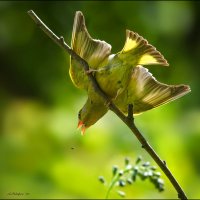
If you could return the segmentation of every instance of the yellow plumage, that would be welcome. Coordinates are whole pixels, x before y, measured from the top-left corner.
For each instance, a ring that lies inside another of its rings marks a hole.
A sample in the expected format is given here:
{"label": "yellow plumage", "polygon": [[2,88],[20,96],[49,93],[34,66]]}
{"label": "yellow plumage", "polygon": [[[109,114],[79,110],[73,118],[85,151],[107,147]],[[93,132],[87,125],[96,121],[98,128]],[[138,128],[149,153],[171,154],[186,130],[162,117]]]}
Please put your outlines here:
{"label": "yellow plumage", "polygon": [[[75,15],[71,44],[74,51],[86,61],[88,62],[90,69],[94,71],[94,75],[100,87],[114,102],[122,112],[127,113],[128,104],[133,104],[133,110],[135,115],[145,111],[172,101],[190,92],[189,86],[183,85],[167,85],[159,82],[149,73],[147,69],[140,65],[159,65],[168,66],[167,62],[161,53],[154,47],[148,43],[146,39],[134,32],[127,30],[126,33],[126,40],[124,46],[121,51],[115,54],[111,54],[111,45],[104,41],[93,39],[89,34],[85,25],[84,15],[79,11]],[[98,95],[89,82],[88,78],[84,71],[82,66],[75,60],[71,58],[70,63],[70,76],[74,85],[87,91],[88,95],[87,101],[79,113],[80,124],[84,129],[90,126],[100,119],[108,110],[103,99]]]}

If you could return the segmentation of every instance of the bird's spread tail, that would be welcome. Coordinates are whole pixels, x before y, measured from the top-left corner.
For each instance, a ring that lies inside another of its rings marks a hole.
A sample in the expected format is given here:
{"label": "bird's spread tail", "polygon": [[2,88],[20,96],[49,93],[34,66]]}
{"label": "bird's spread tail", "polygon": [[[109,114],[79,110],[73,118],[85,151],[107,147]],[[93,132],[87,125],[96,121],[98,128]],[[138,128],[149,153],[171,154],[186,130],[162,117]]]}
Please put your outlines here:
{"label": "bird's spread tail", "polygon": [[126,32],[126,41],[124,46],[121,52],[118,53],[119,58],[120,58],[135,66],[138,65],[161,65],[168,66],[168,64],[166,60],[160,52],[156,50],[156,48],[148,43],[148,41],[138,34],[128,30]]}

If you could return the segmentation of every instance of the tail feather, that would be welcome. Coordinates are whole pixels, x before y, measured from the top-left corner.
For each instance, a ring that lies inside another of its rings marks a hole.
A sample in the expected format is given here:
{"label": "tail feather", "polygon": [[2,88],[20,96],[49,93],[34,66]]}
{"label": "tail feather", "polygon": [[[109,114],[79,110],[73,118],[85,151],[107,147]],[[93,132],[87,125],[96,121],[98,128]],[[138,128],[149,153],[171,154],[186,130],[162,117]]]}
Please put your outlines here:
{"label": "tail feather", "polygon": [[[168,64],[166,60],[160,52],[156,50],[156,48],[148,43],[148,41],[138,34],[128,30],[126,32],[126,41],[124,46],[121,52],[118,53],[118,56],[122,58],[127,58],[127,62],[134,62],[134,65],[161,65],[168,66]],[[128,57],[129,54],[129,59]]]}

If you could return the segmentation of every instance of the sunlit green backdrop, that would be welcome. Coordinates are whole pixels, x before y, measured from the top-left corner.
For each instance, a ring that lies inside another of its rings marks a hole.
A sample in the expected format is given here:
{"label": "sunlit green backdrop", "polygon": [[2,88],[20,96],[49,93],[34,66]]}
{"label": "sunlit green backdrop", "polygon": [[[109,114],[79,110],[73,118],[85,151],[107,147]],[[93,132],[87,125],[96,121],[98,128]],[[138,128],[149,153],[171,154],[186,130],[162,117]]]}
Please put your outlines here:
{"label": "sunlit green backdrop", "polygon": [[[98,182],[98,176],[103,175],[109,180],[111,176],[111,168],[114,163],[122,167],[124,156],[134,161],[138,155],[142,155],[144,159],[154,163],[148,154],[143,150],[133,134],[129,130],[114,114],[110,112],[87,131],[83,138],[77,128],[77,113],[86,100],[86,93],[74,87],[68,74],[69,66],[69,56],[49,39],[33,22],[27,14],[28,10],[33,9],[50,28],[59,36],[63,35],[67,43],[70,43],[74,12],[80,10],[84,13],[89,31],[93,37],[104,40],[111,44],[113,52],[118,52],[123,46],[125,39],[125,30],[129,29],[139,33],[164,54],[171,67],[149,66],[148,68],[159,81],[171,84],[185,83],[191,86],[192,92],[188,95],[174,102],[136,117],[135,121],[138,127],[168,166],[182,186],[189,198],[200,198],[200,66],[200,11],[200,2],[180,1],[128,1],[88,1],[24,2],[0,1],[0,8],[0,198],[104,198],[106,189],[103,185]],[[176,198],[177,194],[165,176],[161,174],[166,183],[166,190],[160,194],[151,183],[139,180],[134,184],[125,188],[127,198]],[[110,197],[115,198],[121,198],[113,191]]]}

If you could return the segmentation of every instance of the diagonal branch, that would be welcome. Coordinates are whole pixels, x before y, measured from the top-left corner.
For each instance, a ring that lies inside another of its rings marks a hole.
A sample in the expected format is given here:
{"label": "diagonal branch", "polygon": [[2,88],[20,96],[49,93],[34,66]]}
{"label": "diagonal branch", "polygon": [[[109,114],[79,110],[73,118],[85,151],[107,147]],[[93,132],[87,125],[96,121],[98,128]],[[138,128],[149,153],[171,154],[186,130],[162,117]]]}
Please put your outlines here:
{"label": "diagonal branch", "polygon": [[178,198],[183,200],[187,200],[187,198],[184,192],[179,184],[167,166],[165,161],[162,161],[155,151],[154,150],[149,144],[141,133],[135,125],[135,124],[132,117],[131,116],[133,112],[133,108],[132,105],[129,105],[129,111],[128,116],[125,116],[115,105],[107,96],[101,89],[92,73],[87,73],[90,69],[88,63],[73,51],[65,42],[63,36],[59,37],[54,34],[40,19],[31,9],[28,13],[30,16],[38,26],[39,28],[43,30],[45,34],[53,40],[56,44],[62,48],[68,53],[76,60],[81,64],[84,69],[91,83],[95,90],[108,104],[109,109],[113,111],[131,130],[133,133],[137,138],[141,144],[142,146],[149,154],[159,166],[165,174],[177,192],[178,194]]}

